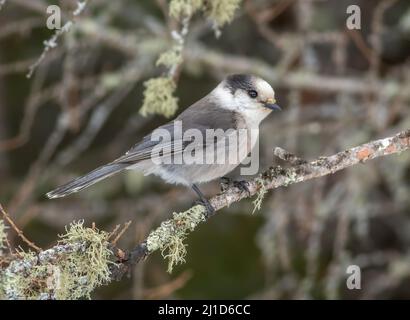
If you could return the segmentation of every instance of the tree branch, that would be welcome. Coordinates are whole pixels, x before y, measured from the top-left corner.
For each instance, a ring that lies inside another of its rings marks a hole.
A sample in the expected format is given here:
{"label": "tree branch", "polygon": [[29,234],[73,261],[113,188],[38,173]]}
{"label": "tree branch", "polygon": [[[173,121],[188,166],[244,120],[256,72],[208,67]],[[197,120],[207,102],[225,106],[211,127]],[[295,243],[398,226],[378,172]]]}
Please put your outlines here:
{"label": "tree branch", "polygon": [[[241,200],[272,189],[293,184],[328,175],[360,163],[364,163],[370,160],[380,157],[403,152],[410,149],[410,128],[391,137],[373,141],[338,153],[330,156],[320,157],[311,162],[307,162],[279,148],[275,149],[275,154],[293,165],[287,169],[280,166],[271,167],[256,178],[248,181],[248,185],[249,193],[243,191],[234,186],[230,187],[222,193],[211,198],[210,202],[215,209],[213,213],[205,216],[203,220],[207,220],[221,209]],[[184,225],[185,221],[174,214],[173,218],[162,223],[161,227],[151,232],[145,241],[142,242],[132,250],[124,255],[120,249],[122,259],[119,260],[120,264],[115,267],[112,271],[113,278],[120,279],[124,274],[128,273],[132,265],[137,263],[158,249],[162,250],[167,249],[166,245],[162,243],[150,249],[150,237],[165,225],[170,226],[167,230],[174,230],[178,231],[178,228],[185,228],[182,233],[184,236],[195,228],[196,225],[186,228]],[[197,218],[197,225],[202,221]],[[165,236],[164,239],[170,239]]]}
{"label": "tree branch", "polygon": [[[112,251],[117,260],[115,265],[104,260],[104,265],[108,264],[111,280],[118,279],[129,273],[133,265],[139,262],[157,250],[161,250],[164,256],[169,259],[169,272],[173,265],[184,261],[185,248],[183,244],[185,237],[201,223],[208,219],[221,209],[250,196],[265,194],[269,190],[325,176],[355,165],[380,157],[393,154],[397,154],[410,149],[410,128],[394,136],[370,142],[338,153],[333,155],[319,158],[311,162],[307,162],[279,148],[275,149],[275,154],[290,164],[290,168],[284,168],[280,166],[271,167],[256,178],[248,181],[249,193],[239,189],[233,185],[220,194],[213,197],[209,200],[216,211],[211,214],[207,215],[204,207],[200,205],[195,206],[184,212],[173,214],[173,218],[165,221],[156,229],[150,232],[146,239],[129,252],[124,251],[116,247],[115,243],[111,242],[103,245]],[[82,223],[80,227],[75,227],[83,234],[88,236],[75,236],[76,241],[62,244],[61,242],[55,246],[38,254],[13,261],[2,273],[6,276],[15,276],[23,272],[28,275],[37,267],[37,274],[43,265],[52,265],[65,256],[80,253],[79,257],[84,257],[89,247],[88,238],[92,239],[94,248],[97,244],[99,253],[102,245],[95,242],[101,239],[107,240],[112,236],[101,233],[93,229],[82,229]],[[55,298],[55,295],[45,294],[43,297]],[[13,292],[7,294],[13,299]]]}

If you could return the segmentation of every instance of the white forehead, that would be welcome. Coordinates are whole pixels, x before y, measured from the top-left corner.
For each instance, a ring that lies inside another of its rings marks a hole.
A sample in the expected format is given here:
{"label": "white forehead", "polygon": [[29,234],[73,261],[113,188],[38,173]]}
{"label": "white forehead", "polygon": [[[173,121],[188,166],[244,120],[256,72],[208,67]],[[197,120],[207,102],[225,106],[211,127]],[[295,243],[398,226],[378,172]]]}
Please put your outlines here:
{"label": "white forehead", "polygon": [[274,97],[274,91],[270,84],[264,80],[260,78],[256,78],[254,82],[255,86],[257,89],[257,90],[261,95],[269,97]]}

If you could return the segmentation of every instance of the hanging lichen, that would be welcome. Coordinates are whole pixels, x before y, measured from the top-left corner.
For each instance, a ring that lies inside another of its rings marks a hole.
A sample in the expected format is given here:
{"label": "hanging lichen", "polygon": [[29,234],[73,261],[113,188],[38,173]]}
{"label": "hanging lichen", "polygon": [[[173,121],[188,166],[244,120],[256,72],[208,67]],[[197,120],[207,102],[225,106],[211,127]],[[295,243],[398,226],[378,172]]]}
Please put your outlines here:
{"label": "hanging lichen", "polygon": [[170,49],[161,54],[157,60],[156,65],[161,65],[167,68],[163,76],[151,79],[144,83],[145,87],[143,104],[139,112],[144,116],[151,114],[160,114],[166,117],[170,117],[174,115],[178,108],[178,100],[174,95],[176,88],[176,79],[177,71],[183,62],[183,58],[182,54],[190,20],[194,14],[200,11],[213,21],[216,34],[220,35],[220,28],[227,23],[233,20],[236,9],[239,7],[241,0],[215,0],[211,1],[197,0],[171,0],[169,6],[169,15],[181,23],[181,30],[173,30],[171,34],[174,39],[174,43]]}
{"label": "hanging lichen", "polygon": [[256,199],[252,202],[254,207],[252,213],[253,214],[257,211],[261,209],[262,203],[265,196],[268,191],[265,186],[264,181],[263,179],[259,177],[260,178],[256,178],[256,181],[259,186],[259,188],[257,194]]}
{"label": "hanging lichen", "polygon": [[234,18],[235,12],[240,6],[241,0],[213,0],[208,2],[205,10],[205,14],[215,23],[217,28],[220,28],[226,24],[231,22]]}
{"label": "hanging lichen", "polygon": [[[89,298],[92,291],[98,286],[108,283],[110,279],[110,258],[112,254],[108,247],[108,233],[94,228],[83,227],[83,221],[71,223],[66,230],[66,234],[62,235],[58,245],[51,249],[44,251],[39,254],[32,252],[19,252],[20,258],[14,260],[0,274],[0,292],[6,299],[57,299],[68,300],[84,298]],[[57,250],[58,260],[51,258],[56,255]]]}
{"label": "hanging lichen", "polygon": [[168,259],[168,267],[167,271],[171,273],[175,265],[185,262],[186,250],[186,246],[184,243],[187,233],[193,231],[200,222],[205,221],[205,209],[202,205],[197,205],[184,212],[177,213],[173,213],[173,218],[163,222],[160,227],[150,233],[147,239],[147,247],[149,254],[157,250],[161,250],[162,256],[166,259]]}
{"label": "hanging lichen", "polygon": [[192,16],[196,12],[203,6],[204,2],[203,0],[172,0],[170,3],[169,8],[170,16],[171,16],[179,20],[183,18],[188,16]]}
{"label": "hanging lichen", "polygon": [[144,84],[146,88],[144,92],[144,99],[143,104],[141,108],[140,113],[145,116],[149,114],[161,114],[167,117],[173,116],[178,107],[178,99],[174,95],[174,91],[176,90],[176,86],[174,82],[171,78],[167,77],[161,77],[157,78],[154,78],[147,81]]}

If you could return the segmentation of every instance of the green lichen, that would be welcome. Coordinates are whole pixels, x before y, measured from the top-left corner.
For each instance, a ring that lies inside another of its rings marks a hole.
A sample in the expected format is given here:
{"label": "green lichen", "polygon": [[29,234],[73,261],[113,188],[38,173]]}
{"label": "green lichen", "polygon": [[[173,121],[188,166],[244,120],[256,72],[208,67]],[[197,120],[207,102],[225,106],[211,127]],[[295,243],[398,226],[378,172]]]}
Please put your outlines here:
{"label": "green lichen", "polygon": [[98,286],[108,283],[110,279],[109,265],[111,264],[110,258],[112,254],[108,247],[108,233],[92,228],[83,227],[83,221],[71,223],[66,230],[66,234],[60,236],[59,245],[51,249],[42,252],[38,254],[33,252],[19,252],[20,258],[13,260],[10,264],[0,275],[0,295],[2,294],[8,299],[57,299],[68,300],[84,298],[90,298],[90,293]]}
{"label": "green lichen", "polygon": [[178,108],[178,99],[173,95],[176,88],[175,82],[171,78],[167,77],[157,77],[159,78],[154,78],[147,81],[144,84],[146,88],[144,92],[144,100],[140,112],[143,116],[150,114],[160,114],[166,117],[170,117],[175,114],[175,113]]}
{"label": "green lichen", "polygon": [[12,261],[3,274],[2,279],[2,286],[4,295],[7,299],[22,300],[27,300],[40,299],[45,296],[49,297],[53,294],[53,290],[48,284],[47,279],[52,273],[52,265],[48,263],[44,264],[38,264],[38,258],[35,252],[25,252],[19,252],[20,259]]}
{"label": "green lichen", "polygon": [[286,180],[283,185],[286,187],[287,186],[296,182],[297,182],[297,176],[298,176],[294,168],[289,168],[291,169],[287,169],[285,173]]}
{"label": "green lichen", "polygon": [[184,241],[188,233],[194,230],[200,222],[205,221],[205,213],[206,211],[203,206],[197,205],[184,212],[177,213],[173,213],[173,218],[163,222],[160,227],[150,233],[147,239],[147,247],[149,254],[157,250],[161,250],[161,253],[164,259],[168,259],[168,267],[167,271],[171,273],[174,266],[185,262],[186,248]]}
{"label": "green lichen", "polygon": [[256,199],[252,202],[254,207],[252,213],[253,214],[261,209],[262,203],[265,196],[268,191],[262,178],[258,177],[257,179],[256,177],[256,182],[259,186],[259,188]]}
{"label": "green lichen", "polygon": [[156,66],[162,65],[170,69],[175,67],[182,63],[182,47],[178,45],[176,45],[169,50],[161,54],[156,62]]}
{"label": "green lichen", "polygon": [[180,20],[186,17],[190,17],[199,11],[203,11],[209,18],[213,20],[218,27],[221,27],[227,23],[231,22],[233,20],[235,12],[239,7],[242,0],[214,0],[210,1],[198,0],[172,0],[170,3],[170,15],[176,19]]}
{"label": "green lichen", "polygon": [[71,223],[68,229],[66,227],[66,234],[60,236],[61,240],[59,242],[62,244],[73,244],[82,242],[86,244],[84,252],[78,251],[66,256],[63,263],[59,263],[60,271],[60,287],[56,293],[56,299],[78,299],[83,297],[90,298],[90,294],[96,287],[110,282],[110,273],[109,266],[112,262],[110,260],[112,253],[108,248],[108,239],[109,233],[92,228],[87,228],[83,226],[83,221]]}
{"label": "green lichen", "polygon": [[217,28],[221,27],[227,23],[229,23],[233,20],[236,10],[240,7],[241,0],[213,0],[208,2],[207,1],[207,6],[205,14],[215,22]]}
{"label": "green lichen", "polygon": [[179,20],[183,19],[185,17],[190,17],[202,7],[204,3],[204,0],[172,0],[170,3],[169,8],[170,16],[171,16]]}
{"label": "green lichen", "polygon": [[103,75],[101,79],[101,83],[102,87],[106,90],[110,90],[115,88],[119,86],[122,82],[121,76],[119,74],[112,72],[111,73],[107,73]]}
{"label": "green lichen", "polygon": [[[214,27],[217,34],[220,33],[219,28],[225,24],[233,20],[235,11],[239,7],[241,0],[215,0],[211,1],[199,0],[171,0],[169,6],[169,15],[182,23],[182,30],[178,32],[176,30],[173,34],[176,43],[173,47],[159,56],[156,65],[163,65],[168,69],[166,76],[151,79],[145,82],[144,99],[140,112],[144,116],[151,114],[160,114],[169,117],[173,116],[178,108],[178,99],[173,95],[176,89],[175,78],[176,71],[183,61],[182,53],[184,44],[184,38],[188,31],[188,27],[190,19],[196,12],[201,11],[208,17],[214,21]],[[107,85],[116,84],[111,78]]]}

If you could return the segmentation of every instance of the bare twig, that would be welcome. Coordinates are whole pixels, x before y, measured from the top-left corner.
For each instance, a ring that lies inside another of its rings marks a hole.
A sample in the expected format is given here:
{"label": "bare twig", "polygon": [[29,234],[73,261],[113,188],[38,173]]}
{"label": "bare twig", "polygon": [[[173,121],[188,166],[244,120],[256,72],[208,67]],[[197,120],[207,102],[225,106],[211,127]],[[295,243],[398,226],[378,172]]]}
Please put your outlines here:
{"label": "bare twig", "polygon": [[36,245],[25,236],[22,230],[20,230],[8,214],[3,208],[1,204],[0,205],[0,211],[2,214],[4,218],[16,232],[20,238],[32,248],[38,252],[41,252],[42,250],[41,248]]}
{"label": "bare twig", "polygon": [[144,298],[149,299],[162,299],[169,296],[174,292],[179,289],[185,286],[185,285],[192,277],[192,272],[188,271],[184,271],[186,272],[181,273],[177,278],[165,284],[161,285],[157,287],[144,290],[143,294]]}
{"label": "bare twig", "polygon": [[129,227],[131,225],[132,221],[128,221],[121,230],[112,242],[113,246],[114,244],[115,246],[118,241]]}

